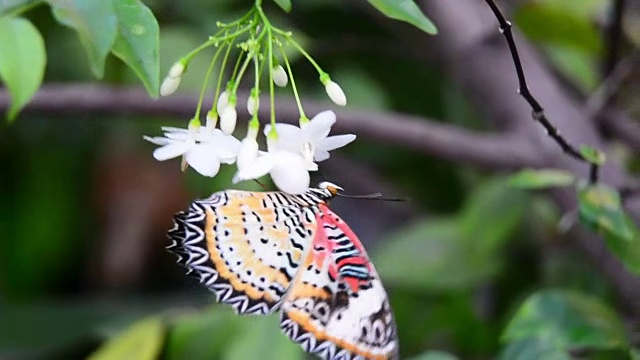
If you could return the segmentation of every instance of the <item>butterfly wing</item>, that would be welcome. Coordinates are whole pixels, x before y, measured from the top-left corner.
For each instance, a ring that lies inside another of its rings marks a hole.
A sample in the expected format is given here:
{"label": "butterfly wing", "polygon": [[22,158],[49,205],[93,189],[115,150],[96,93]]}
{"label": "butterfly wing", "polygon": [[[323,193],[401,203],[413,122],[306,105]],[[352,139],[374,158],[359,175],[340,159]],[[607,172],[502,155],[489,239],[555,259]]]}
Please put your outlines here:
{"label": "butterfly wing", "polygon": [[317,216],[318,229],[315,235],[312,247],[301,265],[301,271],[293,281],[281,308],[281,328],[292,340],[300,344],[305,351],[317,354],[324,359],[398,359],[398,342],[395,323],[385,290],[360,241],[347,224],[325,206],[321,204]]}
{"label": "butterfly wing", "polygon": [[237,313],[260,314],[271,313],[279,308],[282,298],[297,272],[315,234],[316,226],[315,214],[313,210],[296,202],[294,197],[280,192],[252,192],[228,190],[215,193],[207,199],[193,202],[188,211],[176,213],[174,228],[167,233],[172,242],[167,248],[178,255],[178,262],[182,264],[216,295],[218,301],[232,305]]}

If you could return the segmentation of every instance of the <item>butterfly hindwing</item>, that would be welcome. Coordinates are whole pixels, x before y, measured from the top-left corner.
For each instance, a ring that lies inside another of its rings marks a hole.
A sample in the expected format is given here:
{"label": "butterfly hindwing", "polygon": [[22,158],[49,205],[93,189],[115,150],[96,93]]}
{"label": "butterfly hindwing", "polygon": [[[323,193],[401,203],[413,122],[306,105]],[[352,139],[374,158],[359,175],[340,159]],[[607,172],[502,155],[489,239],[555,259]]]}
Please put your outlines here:
{"label": "butterfly hindwing", "polygon": [[385,290],[360,241],[346,223],[324,205],[320,203],[316,221],[318,227],[310,250],[301,265],[301,271],[293,281],[281,308],[281,328],[291,339],[299,343],[305,351],[317,354],[324,359],[397,359],[398,342],[395,323]]}
{"label": "butterfly hindwing", "polygon": [[232,305],[238,313],[263,314],[273,312],[279,308],[281,300],[297,272],[315,234],[315,213],[310,207],[297,201],[297,197],[278,192],[251,192],[228,190],[215,193],[207,199],[195,201],[187,211],[176,214],[174,227],[168,234],[173,243],[167,248],[178,255],[179,261],[217,296],[218,301]]}

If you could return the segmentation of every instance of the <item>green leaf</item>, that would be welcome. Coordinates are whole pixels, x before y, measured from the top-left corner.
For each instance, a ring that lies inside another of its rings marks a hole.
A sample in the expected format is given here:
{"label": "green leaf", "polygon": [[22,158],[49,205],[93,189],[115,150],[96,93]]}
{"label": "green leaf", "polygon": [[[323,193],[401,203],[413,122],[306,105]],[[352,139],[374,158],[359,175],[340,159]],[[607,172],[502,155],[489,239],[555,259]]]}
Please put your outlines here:
{"label": "green leaf", "polygon": [[117,33],[117,19],[113,7],[112,1],[60,0],[45,0],[51,5],[53,14],[58,22],[75,30],[89,57],[90,67],[94,75],[99,78],[103,76],[106,57],[110,51],[115,41]]}
{"label": "green leaf", "polygon": [[273,0],[277,5],[281,7],[284,11],[288,13],[291,12],[292,8],[292,5],[291,0]]}
{"label": "green leaf", "polygon": [[387,284],[414,289],[437,291],[468,288],[484,281],[494,273],[497,269],[494,263],[475,264],[470,261],[459,261],[469,257],[467,243],[463,238],[460,225],[457,219],[442,219],[436,220],[430,219],[413,225],[391,236],[374,249],[372,257],[378,271]]}
{"label": "green leaf", "polygon": [[102,346],[87,359],[90,360],[127,360],[131,359],[142,360],[156,360],[162,351],[165,334],[165,327],[161,319],[157,317],[151,317],[138,322],[119,334]]}
{"label": "green leaf", "polygon": [[7,116],[10,121],[14,119],[20,111],[33,96],[40,86],[42,81],[46,62],[46,53],[43,39],[38,31],[31,22],[22,18],[0,17],[0,77],[8,90],[11,97],[11,104]]}
{"label": "green leaf", "polygon": [[640,349],[634,348],[633,348],[629,350],[629,356],[631,360],[640,360]]}
{"label": "green leaf", "polygon": [[445,352],[439,351],[428,351],[426,352],[421,354],[410,358],[406,360],[456,360],[459,359],[455,356],[451,354]]}
{"label": "green leaf", "polygon": [[600,84],[599,74],[595,70],[600,58],[586,54],[578,49],[553,44],[543,45],[543,47],[551,62],[557,69],[560,74],[572,81],[582,89],[586,91],[595,91],[596,87]]}
{"label": "green leaf", "polygon": [[478,285],[494,275],[501,265],[497,255],[500,248],[521,223],[527,203],[527,193],[505,186],[504,179],[495,179],[478,187],[458,217],[422,221],[392,235],[372,252],[373,261],[381,275],[388,283],[409,288],[431,290],[465,289]]}
{"label": "green leaf", "polygon": [[118,57],[131,67],[144,84],[149,94],[154,97],[158,97],[159,87],[159,29],[158,24],[152,12],[139,0],[120,0],[114,2],[114,10],[118,20],[118,31],[112,51]]}
{"label": "green leaf", "polygon": [[406,22],[415,26],[427,33],[433,35],[437,34],[437,29],[428,17],[427,18],[413,0],[368,0],[370,4],[377,8],[383,14],[390,18]]}
{"label": "green leaf", "polygon": [[592,164],[597,165],[601,165],[605,163],[606,159],[606,155],[601,151],[587,145],[580,145],[580,152],[584,158]]}
{"label": "green leaf", "polygon": [[288,339],[279,329],[279,316],[270,315],[272,316],[255,317],[242,322],[241,336],[234,337],[222,358],[229,360],[241,360],[250,359],[273,360],[287,359],[294,360],[303,360],[305,356],[300,346]]}
{"label": "green leaf", "polygon": [[525,338],[510,343],[502,350],[497,359],[500,360],[510,360],[514,359],[521,360],[537,360],[541,359],[550,360],[571,360],[572,358],[565,350],[554,347],[554,344],[544,340],[536,338]]}
{"label": "green leaf", "polygon": [[629,270],[640,275],[640,232],[632,220],[623,210],[619,194],[614,190],[603,185],[587,185],[578,187],[578,192],[579,212],[581,221],[586,225],[603,235],[607,243],[608,248],[622,261]]}
{"label": "green leaf", "polygon": [[4,15],[10,13],[14,14],[12,15],[21,14],[25,10],[29,8],[33,5],[39,2],[39,0],[0,0],[0,15]]}
{"label": "green leaf", "polygon": [[573,292],[558,290],[546,290],[534,294],[527,299],[519,309],[508,325],[502,336],[502,341],[509,342],[531,339],[535,339],[541,349],[553,349],[568,350],[578,348],[606,349],[615,348],[624,348],[628,346],[628,341],[625,328],[618,316],[608,307],[597,299]]}
{"label": "green leaf", "polygon": [[531,2],[521,6],[514,16],[515,23],[524,31],[527,36],[535,42],[541,43],[546,45],[550,44],[573,48],[592,56],[599,55],[602,50],[602,40],[597,26],[592,19],[585,15],[577,14],[574,10],[563,8],[556,5],[559,3],[567,3],[572,1],[554,1],[553,4],[543,4],[536,2]]}
{"label": "green leaf", "polygon": [[477,187],[467,201],[460,215],[462,234],[466,243],[465,247],[466,251],[465,257],[470,260],[475,259],[479,262],[489,262],[497,265],[496,253],[500,248],[510,237],[522,221],[529,198],[525,192],[508,187],[503,178],[495,178],[484,183]]}
{"label": "green leaf", "polygon": [[509,177],[509,185],[522,189],[543,189],[553,187],[558,187],[570,185],[574,183],[575,179],[574,175],[567,171],[555,169],[543,169],[539,170],[533,169],[526,169],[516,173]]}
{"label": "green leaf", "polygon": [[176,321],[169,331],[166,348],[167,359],[195,359],[199,358],[208,359],[215,359],[220,358],[226,345],[237,335],[239,326],[243,320],[231,311],[222,307],[215,306],[204,312],[182,317]]}

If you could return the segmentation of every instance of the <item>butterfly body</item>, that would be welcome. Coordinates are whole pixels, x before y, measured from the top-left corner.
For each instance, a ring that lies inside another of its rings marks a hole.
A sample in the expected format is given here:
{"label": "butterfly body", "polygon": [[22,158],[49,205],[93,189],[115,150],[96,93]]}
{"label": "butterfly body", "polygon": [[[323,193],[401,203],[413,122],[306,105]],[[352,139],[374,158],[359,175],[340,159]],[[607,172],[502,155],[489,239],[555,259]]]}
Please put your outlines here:
{"label": "butterfly body", "polygon": [[281,311],[281,330],[307,352],[314,353],[325,359],[396,359],[398,346],[395,323],[384,288],[360,241],[347,224],[328,208],[327,201],[336,195],[334,189],[320,186],[297,196],[279,192],[250,192],[230,190],[215,193],[207,199],[195,201],[187,211],[176,214],[174,228],[168,232],[173,243],[167,248],[177,254],[181,263],[206,286],[214,292],[219,302],[230,304],[240,314],[265,314]]}

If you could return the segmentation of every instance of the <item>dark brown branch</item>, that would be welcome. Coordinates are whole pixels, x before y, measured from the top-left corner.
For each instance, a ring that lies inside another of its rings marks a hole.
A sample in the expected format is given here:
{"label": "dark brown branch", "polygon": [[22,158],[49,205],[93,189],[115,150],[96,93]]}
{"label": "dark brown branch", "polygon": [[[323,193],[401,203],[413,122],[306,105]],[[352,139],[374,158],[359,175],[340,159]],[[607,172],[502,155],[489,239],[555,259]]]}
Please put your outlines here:
{"label": "dark brown branch", "polygon": [[[336,125],[338,131],[346,131],[355,133],[363,138],[395,145],[453,161],[463,162],[489,168],[515,169],[523,167],[535,167],[543,165],[540,157],[529,142],[511,134],[480,133],[441,123],[421,117],[401,114],[347,110],[341,110],[336,112],[339,120]],[[59,85],[44,85],[25,109],[24,113],[41,113],[50,116],[89,113],[103,115],[172,116],[187,119],[192,117],[197,103],[197,96],[175,95],[155,101],[140,89],[87,85]],[[299,117],[295,103],[291,100],[276,99],[278,115],[280,121],[297,122]],[[308,114],[315,114],[329,107],[317,103],[305,102],[305,109]],[[5,92],[0,90],[0,112],[7,110],[9,103],[9,95]],[[250,119],[243,106],[238,106],[239,118]],[[259,112],[262,119],[268,118],[268,107],[262,107]],[[247,94],[239,94],[239,104]],[[261,104],[269,104],[268,99],[262,99]]]}
{"label": "dark brown branch", "polygon": [[[417,45],[426,48],[429,54],[439,57],[447,74],[485,115],[487,120],[521,133],[538,145],[538,151],[545,156],[545,166],[565,169],[576,174],[587,175],[583,163],[558,152],[556,143],[540,131],[539,125],[532,121],[527,106],[513,94],[513,83],[517,80],[515,72],[505,70],[513,67],[512,55],[495,29],[493,16],[482,2],[474,0],[436,1],[424,0],[419,2],[441,31],[436,37],[421,36],[412,32],[399,38],[409,41],[399,46]],[[554,124],[573,144],[587,144],[607,151],[606,143],[595,123],[590,121],[583,101],[565,89],[540,55],[514,28],[514,37],[518,42],[519,55],[523,65],[527,70],[529,85],[545,106],[545,110],[554,120]],[[575,246],[593,262],[594,266],[605,275],[616,290],[620,300],[631,313],[639,314],[638,301],[640,297],[640,278],[626,270],[619,260],[607,251],[604,240],[592,232],[576,228],[575,236],[570,237]],[[607,162],[601,169],[601,180],[610,186],[620,187],[630,182],[629,175],[613,160]],[[552,193],[553,199],[563,212],[575,211],[576,195],[574,189],[561,189]],[[625,206],[635,221],[640,221],[640,201],[636,198],[626,200]]]}
{"label": "dark brown branch", "polygon": [[570,143],[562,136],[554,125],[547,119],[543,108],[529,90],[523,68],[518,51],[511,29],[511,24],[503,15],[493,0],[485,0],[495,16],[500,26],[500,30],[506,40],[512,56],[518,80],[519,86],[518,92],[529,104],[532,109],[532,117],[544,127],[548,134],[561,148],[566,153],[574,158],[584,162],[590,165],[589,180],[592,183],[596,183],[598,179],[599,170],[597,165],[590,162]]}

